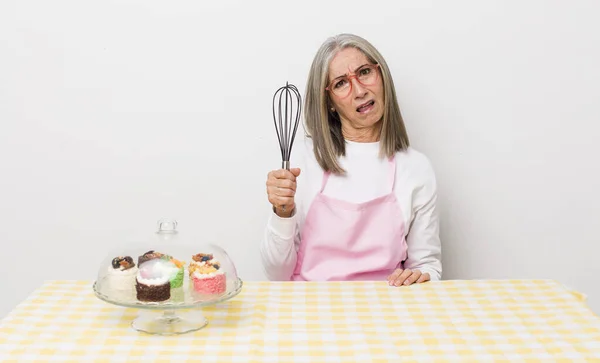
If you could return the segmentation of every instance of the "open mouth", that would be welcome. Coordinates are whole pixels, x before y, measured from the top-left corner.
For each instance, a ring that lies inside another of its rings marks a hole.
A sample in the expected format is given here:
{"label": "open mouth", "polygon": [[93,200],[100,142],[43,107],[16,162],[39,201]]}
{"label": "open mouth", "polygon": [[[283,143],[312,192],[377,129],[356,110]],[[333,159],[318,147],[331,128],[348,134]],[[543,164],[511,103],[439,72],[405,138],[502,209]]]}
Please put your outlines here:
{"label": "open mouth", "polygon": [[365,113],[369,111],[373,108],[375,102],[372,100],[360,106],[355,110],[360,113]]}

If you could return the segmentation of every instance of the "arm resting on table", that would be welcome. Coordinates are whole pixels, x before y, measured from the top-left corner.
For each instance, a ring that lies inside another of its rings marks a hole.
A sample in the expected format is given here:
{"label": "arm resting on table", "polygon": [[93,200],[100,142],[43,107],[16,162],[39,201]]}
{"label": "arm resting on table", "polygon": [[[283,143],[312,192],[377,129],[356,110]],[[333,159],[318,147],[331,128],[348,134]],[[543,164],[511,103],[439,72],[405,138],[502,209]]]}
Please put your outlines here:
{"label": "arm resting on table", "polygon": [[439,219],[436,205],[437,199],[437,192],[435,176],[432,169],[429,168],[427,177],[423,186],[416,191],[414,198],[414,217],[407,237],[408,257],[404,264],[404,268],[417,269],[424,273],[430,273],[431,282],[441,280],[442,274],[441,251],[441,243],[439,235]]}

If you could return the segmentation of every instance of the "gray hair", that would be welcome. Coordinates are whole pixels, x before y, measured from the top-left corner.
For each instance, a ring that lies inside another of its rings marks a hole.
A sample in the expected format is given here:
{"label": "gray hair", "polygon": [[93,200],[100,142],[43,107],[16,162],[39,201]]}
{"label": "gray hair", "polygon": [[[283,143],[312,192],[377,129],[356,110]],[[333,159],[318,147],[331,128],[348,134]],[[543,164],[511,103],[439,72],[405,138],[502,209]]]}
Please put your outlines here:
{"label": "gray hair", "polygon": [[318,50],[313,60],[306,85],[305,106],[305,127],[307,134],[313,141],[313,149],[316,159],[323,170],[337,174],[345,173],[338,161],[338,157],[345,155],[345,141],[342,133],[340,120],[338,114],[329,111],[331,104],[330,97],[326,90],[329,74],[329,65],[333,58],[340,50],[350,47],[360,50],[372,63],[379,64],[382,76],[384,93],[384,106],[383,119],[380,137],[380,156],[392,157],[397,151],[404,150],[409,147],[409,140],[399,107],[391,74],[383,57],[375,47],[366,40],[353,34],[340,34],[327,39]]}

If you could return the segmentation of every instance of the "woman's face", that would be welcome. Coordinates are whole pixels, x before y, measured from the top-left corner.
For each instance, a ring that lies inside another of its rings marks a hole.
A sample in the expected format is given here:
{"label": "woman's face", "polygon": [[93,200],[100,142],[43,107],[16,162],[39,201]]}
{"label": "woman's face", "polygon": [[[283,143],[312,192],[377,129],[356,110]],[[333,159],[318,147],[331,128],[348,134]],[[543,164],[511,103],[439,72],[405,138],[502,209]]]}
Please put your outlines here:
{"label": "woman's face", "polygon": [[[366,65],[372,64],[362,52],[355,48],[349,47],[338,52],[329,65],[329,77],[328,82],[330,86],[329,95],[335,109],[338,113],[344,128],[356,130],[373,128],[383,117],[384,105],[384,92],[382,79],[379,68],[358,69]],[[364,79],[371,79],[373,84],[367,85],[361,84],[356,77],[344,78],[337,77],[360,75]],[[335,87],[339,89],[348,89],[349,93],[343,92],[332,92]],[[369,72],[375,72],[372,79],[365,75]]]}

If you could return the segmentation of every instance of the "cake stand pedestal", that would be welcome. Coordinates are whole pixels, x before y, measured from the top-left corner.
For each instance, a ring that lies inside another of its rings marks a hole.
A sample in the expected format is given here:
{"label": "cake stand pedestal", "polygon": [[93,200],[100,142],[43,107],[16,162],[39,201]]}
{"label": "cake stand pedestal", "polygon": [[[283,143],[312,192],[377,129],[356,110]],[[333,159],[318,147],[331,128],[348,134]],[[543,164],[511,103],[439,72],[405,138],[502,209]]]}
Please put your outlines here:
{"label": "cake stand pedestal", "polygon": [[171,308],[162,312],[150,310],[140,310],[137,318],[131,322],[131,326],[138,331],[151,334],[166,335],[172,335],[183,334],[199,330],[208,325],[208,319],[203,314],[201,309],[185,312],[177,312]]}

